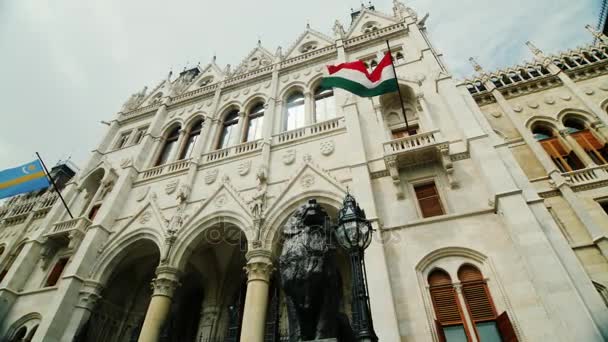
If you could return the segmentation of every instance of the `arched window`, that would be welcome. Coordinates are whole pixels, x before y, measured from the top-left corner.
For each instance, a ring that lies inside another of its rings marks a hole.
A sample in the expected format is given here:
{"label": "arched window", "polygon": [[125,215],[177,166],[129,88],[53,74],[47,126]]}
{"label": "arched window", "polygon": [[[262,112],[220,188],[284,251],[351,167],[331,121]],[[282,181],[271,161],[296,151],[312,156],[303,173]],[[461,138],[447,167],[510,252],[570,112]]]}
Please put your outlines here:
{"label": "arched window", "polygon": [[188,134],[187,140],[182,148],[179,158],[179,160],[190,158],[193,151],[196,143],[201,133],[202,128],[203,124],[203,120],[199,119],[191,125]]}
{"label": "arched window", "polygon": [[435,311],[437,331],[441,341],[456,342],[465,342],[469,341],[467,329],[465,325],[461,309],[451,278],[448,273],[442,270],[435,270],[428,275],[428,283],[430,287],[430,292],[433,305]]}
{"label": "arched window", "polygon": [[0,257],[4,254],[5,248],[5,246],[0,246]]}
{"label": "arched window", "polygon": [[561,142],[558,137],[554,136],[553,130],[546,126],[538,125],[531,130],[535,138],[542,146],[549,155],[558,168],[563,172],[569,172],[584,168],[584,164],[580,160],[574,152],[566,148]]}
{"label": "arched window", "polygon": [[515,341],[517,340],[512,326],[505,311],[501,316],[497,315],[489,290],[481,272],[475,266],[464,264],[458,271],[458,277],[461,283],[463,296],[466,304],[467,311],[479,340],[482,341]]}
{"label": "arched window", "polygon": [[299,128],[305,126],[305,100],[304,95],[300,92],[296,92],[287,97],[287,113],[284,124],[284,130],[291,130]]}
{"label": "arched window", "polygon": [[27,328],[25,327],[20,327],[10,340],[10,342],[20,342],[24,341],[25,337],[27,333]]}
{"label": "arched window", "polygon": [[180,127],[178,126],[171,130],[167,135],[165,139],[164,143],[157,160],[155,166],[163,165],[168,162],[173,150],[175,149],[179,138]]}
{"label": "arched window", "polygon": [[585,151],[593,161],[593,162],[599,165],[608,163],[608,146],[597,138],[590,129],[588,129],[583,121],[576,118],[570,118],[572,117],[564,119],[564,125],[569,133]]}
{"label": "arched window", "polygon": [[227,148],[231,143],[232,137],[233,135],[237,134],[236,129],[239,119],[239,113],[238,109],[232,109],[224,118],[224,123],[223,121],[222,131],[218,142],[217,149]]}
{"label": "arched window", "polygon": [[263,103],[259,102],[252,107],[248,114],[247,119],[247,128],[246,135],[244,141],[252,141],[257,140],[262,138],[265,108]]}
{"label": "arched window", "polygon": [[8,272],[12,266],[12,265],[17,257],[18,257],[25,245],[25,243],[22,243],[22,244],[18,246],[14,253],[13,253],[9,255],[9,259],[5,267],[0,274],[0,282],[1,282]]}
{"label": "arched window", "polygon": [[320,122],[335,118],[336,116],[336,112],[334,96],[333,89],[322,89],[321,87],[317,87],[314,94],[315,106],[315,122]]}

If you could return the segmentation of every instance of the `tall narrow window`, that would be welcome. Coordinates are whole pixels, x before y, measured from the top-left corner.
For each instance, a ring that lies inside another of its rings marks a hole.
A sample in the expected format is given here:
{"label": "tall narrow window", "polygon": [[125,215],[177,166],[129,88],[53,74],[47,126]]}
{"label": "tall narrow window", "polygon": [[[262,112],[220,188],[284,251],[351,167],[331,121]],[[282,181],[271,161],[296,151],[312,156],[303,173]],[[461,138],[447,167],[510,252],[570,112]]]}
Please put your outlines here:
{"label": "tall narrow window", "polygon": [[143,138],[148,128],[146,126],[145,128],[141,128],[136,131],[133,141],[133,144],[139,144]]}
{"label": "tall narrow window", "polygon": [[542,146],[549,155],[558,168],[563,172],[568,172],[584,168],[584,165],[573,151],[569,151],[563,146],[558,137],[554,136],[552,131],[548,128],[540,126],[533,129],[534,137]]}
{"label": "tall narrow window", "polygon": [[129,138],[131,134],[131,131],[127,132],[125,132],[121,134],[116,144],[116,147],[114,148],[118,149],[122,148],[126,146]]}
{"label": "tall narrow window", "polygon": [[465,342],[469,341],[468,336],[459,302],[449,274],[442,270],[435,270],[429,275],[428,280],[432,302],[435,311],[437,331],[441,341],[448,342]]}
{"label": "tall narrow window", "polygon": [[23,242],[22,244],[18,246],[14,253],[10,254],[8,257],[8,262],[5,267],[0,273],[0,282],[2,281],[12,266],[16,258],[18,257],[22,250],[25,244]]}
{"label": "tall narrow window", "polygon": [[197,120],[190,128],[187,140],[181,151],[179,158],[180,160],[190,158],[193,151],[196,143],[201,133],[203,122],[203,120]]}
{"label": "tall narrow window", "polygon": [[489,290],[481,272],[474,266],[464,264],[458,271],[458,277],[462,285],[462,293],[466,303],[468,313],[479,340],[486,342],[510,342],[517,341],[513,328],[505,312],[498,317]]}
{"label": "tall narrow window", "polygon": [[593,161],[595,164],[602,165],[608,163],[608,146],[600,141],[592,132],[592,131],[585,126],[584,122],[575,118],[569,118],[564,121],[564,125],[567,129],[569,133],[585,151]]}
{"label": "tall narrow window", "polygon": [[68,260],[67,256],[66,258],[62,258],[58,260],[49,274],[49,275],[45,284],[45,287],[54,286],[58,281],[68,261]]}
{"label": "tall narrow window", "polygon": [[228,147],[231,143],[232,137],[233,135],[237,134],[236,129],[239,119],[239,111],[236,109],[234,109],[225,116],[220,137],[217,148],[220,149]]}
{"label": "tall narrow window", "polygon": [[421,212],[423,217],[430,217],[442,215],[445,213],[436,187],[434,182],[415,186],[414,188]]}
{"label": "tall narrow window", "polygon": [[262,134],[264,115],[265,111],[264,104],[260,102],[253,106],[248,115],[247,120],[247,129],[246,134],[245,141],[252,141],[257,140],[262,138]]}
{"label": "tall narrow window", "polygon": [[291,130],[305,126],[305,100],[304,96],[301,92],[297,92],[290,95],[287,99],[287,113],[284,126],[284,130]]}
{"label": "tall narrow window", "polygon": [[315,105],[315,122],[320,122],[332,119],[336,117],[336,112],[334,96],[333,89],[323,89],[319,86],[315,91],[314,95]]}
{"label": "tall narrow window", "polygon": [[179,136],[180,127],[176,127],[168,133],[156,163],[155,166],[166,164],[168,162],[172,152],[176,147]]}

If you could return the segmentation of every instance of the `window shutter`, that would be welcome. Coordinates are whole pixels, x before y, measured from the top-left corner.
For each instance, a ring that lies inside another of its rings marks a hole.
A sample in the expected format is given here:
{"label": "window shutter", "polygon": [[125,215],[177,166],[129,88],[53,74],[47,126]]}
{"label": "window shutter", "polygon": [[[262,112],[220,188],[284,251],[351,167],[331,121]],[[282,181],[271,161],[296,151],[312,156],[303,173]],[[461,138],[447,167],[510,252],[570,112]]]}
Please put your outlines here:
{"label": "window shutter", "polygon": [[459,309],[454,288],[450,284],[445,286],[435,287],[430,290],[433,303],[435,308],[435,312],[438,320],[442,325],[448,325],[462,322],[462,320]]}
{"label": "window shutter", "polygon": [[446,338],[443,328],[439,322],[440,321],[435,320],[435,324],[438,338],[439,342],[446,342]]}
{"label": "window shutter", "polygon": [[470,313],[471,317],[474,321],[480,321],[493,320],[496,316],[495,312],[488,293],[486,284],[482,282],[478,282],[474,283],[464,283],[462,287],[462,291]]}
{"label": "window shutter", "polygon": [[518,342],[517,335],[516,337],[515,331],[509,318],[507,312],[503,313],[497,317],[496,321],[498,329],[502,337],[502,342]]}
{"label": "window shutter", "polygon": [[50,273],[48,278],[47,279],[45,286],[54,286],[57,282],[63,271],[66,264],[67,264],[68,258],[63,258],[57,261],[57,262]]}
{"label": "window shutter", "polygon": [[568,153],[557,137],[547,139],[540,141],[541,144],[545,150],[551,157],[556,158],[564,156],[568,154]]}
{"label": "window shutter", "polygon": [[423,217],[430,217],[434,216],[443,215],[444,211],[434,182],[429,184],[421,185],[415,187],[416,197],[417,197],[422,214]]}
{"label": "window shutter", "polygon": [[588,130],[584,130],[573,134],[572,135],[579,144],[582,147],[586,150],[589,150],[593,149],[597,150],[602,148],[603,144]]}

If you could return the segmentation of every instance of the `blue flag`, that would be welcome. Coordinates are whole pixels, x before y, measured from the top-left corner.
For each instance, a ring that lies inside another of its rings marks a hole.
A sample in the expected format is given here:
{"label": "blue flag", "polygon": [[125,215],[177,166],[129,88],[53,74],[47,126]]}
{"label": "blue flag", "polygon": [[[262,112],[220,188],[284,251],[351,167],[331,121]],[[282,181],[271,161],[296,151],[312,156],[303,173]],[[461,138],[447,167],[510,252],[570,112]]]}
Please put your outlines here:
{"label": "blue flag", "polygon": [[15,168],[0,171],[0,199],[45,188],[46,188],[50,185],[40,161],[36,160]]}

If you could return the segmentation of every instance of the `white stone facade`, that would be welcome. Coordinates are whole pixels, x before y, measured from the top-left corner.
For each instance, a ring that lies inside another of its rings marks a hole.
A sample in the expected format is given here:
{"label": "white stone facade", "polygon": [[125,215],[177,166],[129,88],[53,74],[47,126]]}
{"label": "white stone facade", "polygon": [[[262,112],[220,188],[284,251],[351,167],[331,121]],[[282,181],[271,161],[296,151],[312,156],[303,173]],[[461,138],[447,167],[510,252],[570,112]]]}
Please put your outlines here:
{"label": "white stone facade", "polygon": [[[379,341],[441,341],[428,278],[438,268],[452,277],[460,306],[468,311],[459,280],[461,265],[473,265],[482,272],[497,314],[507,313],[518,341],[602,341],[608,338],[608,311],[600,293],[608,286],[608,267],[605,250],[607,217],[586,209],[607,193],[603,166],[587,164],[585,170],[565,175],[558,171],[529,131],[535,117],[558,123],[566,109],[575,110],[604,136],[608,117],[605,110],[607,61],[599,60],[570,72],[549,66],[554,60],[538,55],[548,74],[522,81],[529,91],[510,94],[490,89],[490,75],[479,76],[486,88],[471,90],[476,81],[455,82],[430,43],[422,23],[414,11],[395,0],[391,16],[363,8],[348,29],[336,22],[332,37],[308,28],[289,49],[272,53],[258,44],[237,68],[221,68],[214,62],[161,82],[156,88],[133,95],[119,112],[84,168],[62,192],[76,218],[71,220],[58,200],[29,199],[36,204],[16,211],[17,202],[2,209],[0,268],[8,270],[0,284],[0,335],[10,342],[24,325],[29,335],[20,339],[40,342],[71,341],[78,335],[81,341],[237,341],[275,341],[264,335],[272,325],[274,280],[282,225],[298,206],[315,197],[334,219],[347,189],[357,198],[377,232],[366,253],[371,309]],[[324,103],[317,89],[325,65],[360,59],[370,64],[387,50],[386,39],[390,40],[409,124],[418,131],[397,139],[393,134],[405,127],[397,94],[363,99],[337,89]],[[425,218],[415,188],[434,181],[443,215]],[[475,332],[472,316],[462,313],[469,341],[483,341]],[[55,264],[68,258],[58,282],[47,284]],[[350,280],[344,271],[344,311],[348,313]],[[278,331],[286,331],[283,307],[277,301]],[[188,142],[200,120],[203,126],[194,144]],[[263,103],[263,124],[252,125],[258,111]],[[242,323],[232,330],[232,306]],[[576,182],[581,172],[593,172],[592,179]],[[167,337],[166,329],[181,330],[184,335]],[[231,113],[239,113],[231,127],[226,119]]]}

